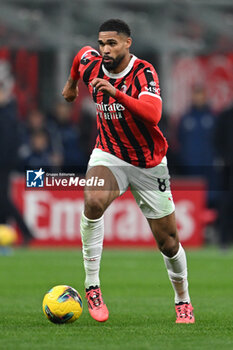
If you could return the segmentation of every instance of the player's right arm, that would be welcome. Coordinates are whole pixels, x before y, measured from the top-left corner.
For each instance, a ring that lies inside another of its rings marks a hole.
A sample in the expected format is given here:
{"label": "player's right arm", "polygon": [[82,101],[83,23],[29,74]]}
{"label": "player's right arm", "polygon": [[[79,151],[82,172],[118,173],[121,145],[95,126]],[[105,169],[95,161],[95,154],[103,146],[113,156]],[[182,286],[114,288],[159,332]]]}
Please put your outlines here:
{"label": "player's right arm", "polygon": [[77,98],[78,94],[78,81],[82,76],[85,69],[93,59],[100,55],[99,54],[96,50],[89,46],[86,46],[81,49],[74,58],[70,73],[70,75],[63,89],[62,94],[66,101],[68,102],[72,102]]}
{"label": "player's right arm", "polygon": [[74,80],[70,75],[63,89],[62,94],[66,101],[69,102],[73,102],[76,98],[78,95],[78,84],[77,86],[78,80]]}

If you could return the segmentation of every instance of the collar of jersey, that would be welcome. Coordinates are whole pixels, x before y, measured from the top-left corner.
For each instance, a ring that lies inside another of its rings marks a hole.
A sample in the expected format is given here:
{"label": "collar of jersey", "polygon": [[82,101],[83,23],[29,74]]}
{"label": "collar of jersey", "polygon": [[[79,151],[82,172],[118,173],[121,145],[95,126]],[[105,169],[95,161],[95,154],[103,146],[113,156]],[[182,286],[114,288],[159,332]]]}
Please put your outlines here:
{"label": "collar of jersey", "polygon": [[133,66],[135,61],[137,58],[136,56],[132,55],[132,57],[128,65],[122,72],[118,73],[112,73],[108,72],[104,66],[103,64],[102,67],[102,68],[105,75],[110,78],[115,79],[123,78],[125,75],[129,73]]}

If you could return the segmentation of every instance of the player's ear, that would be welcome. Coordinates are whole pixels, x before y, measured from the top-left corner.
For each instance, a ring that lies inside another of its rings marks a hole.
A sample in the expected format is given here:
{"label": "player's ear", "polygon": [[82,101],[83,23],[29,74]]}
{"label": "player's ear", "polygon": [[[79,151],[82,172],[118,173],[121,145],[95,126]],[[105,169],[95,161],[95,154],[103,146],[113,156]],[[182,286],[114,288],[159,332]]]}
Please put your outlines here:
{"label": "player's ear", "polygon": [[132,38],[131,37],[127,37],[126,42],[126,48],[129,49],[132,43]]}

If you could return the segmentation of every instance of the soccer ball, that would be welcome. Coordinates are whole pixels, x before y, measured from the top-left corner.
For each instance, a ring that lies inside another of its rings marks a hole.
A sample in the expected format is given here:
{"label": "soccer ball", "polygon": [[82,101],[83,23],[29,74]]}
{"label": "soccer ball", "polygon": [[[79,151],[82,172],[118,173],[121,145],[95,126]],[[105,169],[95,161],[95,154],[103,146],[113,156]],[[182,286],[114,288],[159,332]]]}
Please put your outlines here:
{"label": "soccer ball", "polygon": [[1,224],[0,227],[0,246],[9,246],[15,243],[16,243],[17,239],[17,234],[15,230],[10,226],[9,225]]}
{"label": "soccer ball", "polygon": [[81,297],[77,291],[73,288],[69,286],[65,285],[59,285],[54,287],[45,294],[43,301],[43,311],[46,316],[51,322],[56,323],[70,323],[75,321],[81,316],[83,307],[82,306],[82,301]]}

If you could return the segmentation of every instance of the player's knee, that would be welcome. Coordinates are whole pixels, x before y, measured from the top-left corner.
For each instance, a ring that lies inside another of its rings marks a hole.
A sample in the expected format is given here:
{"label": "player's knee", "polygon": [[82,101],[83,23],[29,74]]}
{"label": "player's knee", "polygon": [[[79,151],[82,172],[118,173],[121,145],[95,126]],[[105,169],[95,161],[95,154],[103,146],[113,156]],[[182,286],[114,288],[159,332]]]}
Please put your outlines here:
{"label": "player's knee", "polygon": [[178,252],[179,246],[179,241],[177,236],[176,233],[172,233],[165,236],[167,237],[158,243],[160,251],[165,255],[169,257],[173,257]]}
{"label": "player's knee", "polygon": [[94,194],[94,191],[93,194],[90,194],[86,195],[85,202],[85,209],[84,211],[86,216],[90,219],[95,219],[100,218],[103,214],[105,209],[104,200],[101,196],[102,195]]}

